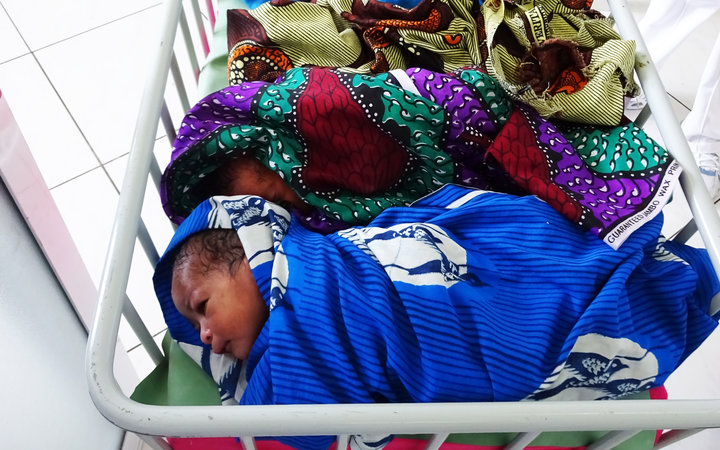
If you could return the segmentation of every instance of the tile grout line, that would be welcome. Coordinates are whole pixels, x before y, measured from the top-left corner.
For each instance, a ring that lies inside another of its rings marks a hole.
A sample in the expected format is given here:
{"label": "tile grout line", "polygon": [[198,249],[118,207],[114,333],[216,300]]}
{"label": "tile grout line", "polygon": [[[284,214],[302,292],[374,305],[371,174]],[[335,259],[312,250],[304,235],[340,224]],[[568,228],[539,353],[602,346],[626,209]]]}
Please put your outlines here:
{"label": "tile grout line", "polygon": [[[126,350],[126,353],[130,353],[130,352],[139,348],[140,347],[142,347],[142,343],[137,343],[139,344],[136,344],[132,347]],[[157,338],[160,334],[166,332],[167,330],[167,328],[165,328],[161,330],[154,334],[152,334],[153,339]]]}
{"label": "tile grout line", "polygon": [[27,49],[29,53],[24,53],[21,55],[11,58],[8,60],[0,62],[0,65],[27,55],[32,52],[30,48],[22,34],[13,20],[11,16],[1,1],[0,3],[0,7],[5,14],[20,38]]}
{"label": "tile grout line", "polygon": [[[689,112],[693,109],[691,108],[693,107],[685,105],[685,103],[669,92],[666,91],[666,94],[684,108]],[[694,98],[693,101],[694,103]]]}
{"label": "tile grout line", "polygon": [[52,43],[39,47],[35,49],[31,49],[20,32],[20,31],[12,20],[10,14],[6,11],[8,16],[26,45],[30,51],[32,53],[43,50],[58,44],[77,37],[105,26],[133,16],[157,7],[163,3],[156,3],[131,13],[126,14],[126,15],[109,21],[95,26],[70,36],[61,39]]}
{"label": "tile grout line", "polygon": [[[0,6],[8,17],[9,21],[15,29],[23,43],[30,52],[0,63],[1,64],[26,56],[30,55],[40,69],[43,75],[46,79],[73,123],[76,127],[82,138],[86,143],[96,161],[98,166],[70,178],[52,187],[47,188],[50,190],[63,185],[84,175],[96,169],[101,168],[115,191],[119,194],[120,190],[108,172],[105,164],[118,159],[119,157],[115,158],[105,163],[100,158],[59,92],[36,55],[36,52],[46,49],[57,44],[82,35],[105,26],[149,10],[156,7],[162,3],[154,4],[142,9],[105,23],[39,48],[32,50],[15,22],[10,14],[0,1]],[[128,153],[120,156],[124,156]]]}
{"label": "tile grout line", "polygon": [[119,193],[119,191],[109,174],[102,161],[93,147],[86,135],[57,89],[37,57],[34,51],[30,53],[48,82],[51,88],[58,98],[61,104],[67,113],[71,121],[75,125],[83,140],[85,141],[93,156],[96,160],[99,166],[89,170],[64,182],[59,184],[60,185],[64,184],[67,182],[98,168],[101,168],[111,183],[114,189]]}
{"label": "tile grout line", "polygon": [[105,174],[109,177],[111,182],[117,191],[114,183],[112,183],[112,179],[109,176],[108,172],[104,168],[105,165],[125,156],[129,153],[124,154],[119,156],[109,161],[104,164],[100,163],[96,166],[82,172],[69,178],[68,179],[48,188],[51,191],[56,188],[63,186],[70,182],[74,181],[83,176],[98,169],[104,169]]}
{"label": "tile grout line", "polygon": [[9,63],[16,60],[21,58],[25,56],[27,56],[32,52],[28,50],[26,53],[23,53],[17,56],[9,58],[9,59],[2,61],[0,61],[0,66],[5,65],[3,64]]}
{"label": "tile grout line", "polygon": [[[96,153],[86,136],[68,107],[37,57],[35,51],[31,50],[25,38],[7,10],[0,2],[0,6],[8,17],[9,21],[15,29],[23,43],[28,49],[30,52],[21,56],[31,56],[48,82],[51,88],[55,94],[80,134],[98,163],[103,169],[106,175],[110,180],[114,188],[117,190],[117,188],[110,178],[110,177],[107,171],[103,166],[102,162]],[[98,169],[95,167],[69,179],[51,188],[47,187],[49,191],[60,185],[62,185],[71,180],[77,179],[78,177],[88,173],[93,170]]]}
{"label": "tile grout line", "polygon": [[[37,57],[36,52],[100,28],[104,26],[146,11],[152,8],[157,7],[160,3],[155,4],[119,18],[50,44],[34,50],[31,50],[25,38],[2,3],[0,1],[0,6],[25,46],[28,50],[28,52],[0,63],[0,65],[19,58],[30,55],[40,69],[55,94],[85,142],[99,165],[70,178],[52,187],[48,187],[49,191],[65,184],[99,168],[101,168],[117,193],[119,194],[120,190],[110,175],[105,165],[115,161],[127,155],[128,153],[118,156],[104,163],[99,157],[74,116],[65,102],[43,66]],[[153,338],[157,338],[161,333],[166,332],[166,328],[153,335]],[[138,344],[125,351],[128,353],[142,345]]]}
{"label": "tile grout line", "polygon": [[[129,155],[129,151],[114,157],[102,163],[97,166],[91,168],[78,174],[49,188],[50,191],[58,187],[62,186],[87,174],[102,167],[104,167],[117,161]],[[156,142],[167,138],[165,134],[161,136],[155,139]],[[110,181],[118,192],[119,194],[119,190],[110,176]],[[109,176],[108,172],[106,171],[105,172]]]}
{"label": "tile grout line", "polygon": [[70,36],[66,37],[54,42],[35,49],[31,49],[17,25],[13,20],[11,15],[0,1],[0,9],[1,7],[26,47],[28,52],[0,62],[1,65],[27,55],[42,50],[46,49],[55,45],[85,34],[89,32],[138,14],[159,6],[163,3],[156,3],[118,18],[109,21],[85,30]]}

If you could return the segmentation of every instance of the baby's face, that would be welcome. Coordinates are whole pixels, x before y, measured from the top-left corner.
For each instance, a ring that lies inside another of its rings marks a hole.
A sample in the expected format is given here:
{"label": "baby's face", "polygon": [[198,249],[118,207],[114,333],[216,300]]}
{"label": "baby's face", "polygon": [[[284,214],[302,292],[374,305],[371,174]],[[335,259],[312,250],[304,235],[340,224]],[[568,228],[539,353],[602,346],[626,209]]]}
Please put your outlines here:
{"label": "baby's face", "polygon": [[230,354],[241,360],[246,360],[254,342],[259,334],[268,316],[268,310],[262,298],[246,258],[232,275],[226,267],[216,268],[203,273],[197,254],[192,254],[186,264],[174,270],[171,293],[175,305],[180,313],[184,316],[199,330],[201,340],[212,347],[213,352],[220,354]]}

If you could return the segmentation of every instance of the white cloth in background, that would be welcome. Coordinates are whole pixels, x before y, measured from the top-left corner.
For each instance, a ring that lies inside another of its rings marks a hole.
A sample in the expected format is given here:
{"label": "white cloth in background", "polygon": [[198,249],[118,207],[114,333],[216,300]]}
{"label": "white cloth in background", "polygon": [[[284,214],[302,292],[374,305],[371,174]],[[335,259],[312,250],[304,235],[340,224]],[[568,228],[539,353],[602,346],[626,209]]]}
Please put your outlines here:
{"label": "white cloth in background", "polygon": [[[692,109],[682,124],[682,128],[712,194],[720,193],[720,178],[717,172],[720,167],[720,34],[718,34],[709,55],[697,90]],[[668,56],[706,20],[720,9],[720,0],[652,0],[645,15],[638,25],[642,33],[650,55],[661,73]]]}

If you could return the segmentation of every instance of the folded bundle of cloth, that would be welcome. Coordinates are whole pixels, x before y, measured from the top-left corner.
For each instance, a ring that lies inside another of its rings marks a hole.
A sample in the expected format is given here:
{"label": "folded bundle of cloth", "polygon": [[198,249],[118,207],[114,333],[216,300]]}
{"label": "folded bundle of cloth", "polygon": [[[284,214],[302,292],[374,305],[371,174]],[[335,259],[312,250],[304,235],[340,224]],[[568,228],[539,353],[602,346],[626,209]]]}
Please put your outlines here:
{"label": "folded bundle of cloth", "polygon": [[634,96],[639,92],[633,78],[635,43],[621,38],[613,28],[613,22],[591,9],[592,1],[579,0],[526,0],[518,2],[498,0],[475,2],[468,0],[422,0],[408,9],[377,0],[322,0],[311,3],[285,1],[265,3],[252,10],[228,10],[228,73],[230,84],[258,80],[271,81],[290,68],[310,66],[341,68],[361,73],[381,73],[392,69],[418,67],[439,72],[450,72],[466,66],[480,66],[500,82],[514,98],[530,105],[543,116],[587,124],[618,125],[622,117],[625,95]]}
{"label": "folded bundle of cloth", "polygon": [[[619,250],[613,250],[587,231],[580,230],[539,199],[447,186],[409,207],[387,209],[367,227],[356,227],[325,236],[308,231],[278,206],[254,196],[214,197],[200,205],[179,228],[156,269],[153,283],[172,337],[180,341],[201,346],[197,329],[179,312],[171,296],[175,254],[188,237],[204,230],[232,229],[241,243],[262,303],[269,311],[246,360],[224,365],[224,379],[244,380],[240,404],[271,404],[615,399],[663,384],[666,378],[717,326],[717,314],[708,313],[712,297],[720,290],[706,251],[666,241],[659,234],[663,222],[659,216],[633,233]],[[333,438],[286,438],[296,448],[325,448]],[[205,311],[220,314],[212,295]],[[209,360],[202,363],[212,373]]]}
{"label": "folded bundle of cloth", "polygon": [[406,205],[448,183],[518,194],[536,194],[578,225],[595,233],[613,247],[618,247],[631,232],[655,216],[668,201],[681,169],[666,151],[632,124],[614,127],[595,127],[553,123],[522,103],[515,103],[495,79],[475,68],[445,74],[414,68],[370,76],[323,68],[291,69],[275,82],[248,82],[222,89],[200,101],[187,114],[179,130],[172,158],[161,183],[165,212],[178,223],[207,196],[250,193],[206,190],[207,183],[230,161],[245,156],[253,157],[278,176],[312,209],[296,215],[312,230],[327,232],[367,223],[388,207]]}

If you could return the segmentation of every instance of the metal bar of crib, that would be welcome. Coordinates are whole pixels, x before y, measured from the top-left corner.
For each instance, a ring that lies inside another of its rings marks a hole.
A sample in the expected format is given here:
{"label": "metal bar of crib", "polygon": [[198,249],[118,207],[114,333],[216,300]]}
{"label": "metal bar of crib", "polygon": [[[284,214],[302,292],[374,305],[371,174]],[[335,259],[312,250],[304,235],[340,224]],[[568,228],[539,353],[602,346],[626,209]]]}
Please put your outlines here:
{"label": "metal bar of crib", "polygon": [[[509,448],[518,448],[530,442],[541,431],[619,430],[596,443],[594,448],[607,448],[630,437],[639,430],[654,429],[720,427],[720,400],[677,400],[659,401],[645,400],[596,402],[584,401],[480,403],[308,405],[250,406],[232,408],[217,406],[169,407],[139,404],[123,394],[113,376],[113,358],[148,174],[151,170],[152,151],[159,118],[167,111],[163,98],[172,56],[172,46],[182,14],[182,0],[166,0],[156,63],[146,85],[117,211],[101,285],[98,307],[88,343],[87,362],[90,394],[100,412],[121,428],[139,433],[156,449],[170,448],[165,442],[149,435],[174,436],[241,436],[246,448],[254,448],[252,436],[339,434],[339,448],[346,448],[350,434],[366,433],[381,434],[437,434],[427,448],[443,442],[448,433],[486,432],[522,432]],[[720,245],[717,235],[720,225],[681,131],[671,112],[661,84],[624,0],[608,0],[623,36],[639,41],[640,78],[666,143],[685,170],[681,183],[690,192],[689,201],[716,270],[720,273]],[[214,11],[210,5],[210,20],[214,22]]]}
{"label": "metal bar of crib", "polygon": [[651,117],[652,113],[650,107],[647,103],[642,109],[638,115],[633,121],[637,127],[643,128],[648,119]]}
{"label": "metal bar of crib", "polygon": [[180,26],[183,36],[185,44],[189,57],[195,79],[196,83],[200,73],[199,63],[195,50],[190,30],[185,12],[183,7],[181,10],[180,21]]}
{"label": "metal bar of crib", "polygon": [[349,435],[343,434],[345,435],[338,435],[336,441],[336,449],[338,450],[342,449],[346,449],[349,443]]}
{"label": "metal bar of crib", "polygon": [[[171,61],[171,67],[170,65],[171,72],[176,88],[180,102],[180,104],[183,109],[183,111],[187,111],[190,107],[187,92],[184,83],[180,68],[175,54],[173,54]],[[174,127],[170,127],[172,128],[174,134],[175,129]],[[166,129],[167,132],[167,126]]]}
{"label": "metal bar of crib", "polygon": [[164,100],[161,109],[160,119],[166,132],[166,136],[170,143],[172,144],[176,137],[176,133],[169,110]]}
{"label": "metal bar of crib", "polygon": [[505,446],[504,450],[522,450],[527,446],[536,438],[540,435],[540,432],[535,432],[529,433],[521,433],[516,436],[509,444]]}
{"label": "metal bar of crib", "polygon": [[585,401],[472,403],[303,405],[223,407],[219,406],[196,406],[168,407],[139,404],[110,388],[109,392],[93,393],[95,399],[102,399],[101,412],[122,428],[141,433],[174,436],[300,435],[373,433],[378,434],[426,434],[430,431],[438,433],[613,430],[627,430],[634,434],[638,429],[677,428],[707,428],[720,426],[720,400],[622,400],[601,402]]}
{"label": "metal bar of crib", "polygon": [[586,447],[586,450],[609,450],[614,448],[618,445],[636,435],[640,430],[628,430],[624,431],[617,431],[609,433]]}
{"label": "metal bar of crib", "polygon": [[150,172],[150,176],[155,186],[159,186],[160,184],[161,179],[162,175],[162,170],[161,170],[157,161],[155,158],[152,158],[151,163]]}
{"label": "metal bar of crib", "polygon": [[154,340],[152,335],[144,325],[140,316],[129,298],[125,294],[122,310],[123,315],[133,331],[138,338],[152,360],[157,366],[163,359],[163,354],[162,352]]}
{"label": "metal bar of crib", "polygon": [[166,440],[157,436],[137,435],[154,450],[172,450],[172,448]]}
{"label": "metal bar of crib", "polygon": [[213,0],[206,0],[206,4],[208,11],[208,17],[210,22],[211,28],[212,29],[216,28],[215,27],[216,19],[215,9],[213,4]]}
{"label": "metal bar of crib", "polygon": [[[704,243],[708,251],[717,275],[720,277],[720,219],[715,209],[709,193],[704,184],[686,139],[675,117],[658,72],[651,60],[642,36],[625,0],[609,0],[609,4],[619,30],[623,38],[636,41],[636,70],[649,104],[657,123],[662,125],[658,127],[668,151],[676,158],[683,168],[680,181]],[[711,307],[711,314],[720,310],[720,299],[715,298]]]}
{"label": "metal bar of crib", "polygon": [[245,450],[254,450],[256,449],[254,439],[252,436],[241,436],[240,438],[242,443]]}
{"label": "metal bar of crib", "polygon": [[[450,433],[441,433],[439,434],[435,434],[431,436],[426,445],[425,450],[436,450],[440,448],[440,447],[448,437]],[[338,444],[338,450],[341,448]]]}
{"label": "metal bar of crib", "polygon": [[198,35],[200,39],[203,50],[204,57],[210,53],[209,40],[202,20],[202,16],[199,5],[198,0],[192,0],[191,2],[193,13],[195,17],[196,21],[196,26],[198,30]]}
{"label": "metal bar of crib", "polygon": [[685,430],[671,430],[663,433],[659,441],[654,448],[654,449],[658,450],[678,442],[686,438],[694,435],[704,430],[702,429],[689,429]]}
{"label": "metal bar of crib", "polygon": [[119,411],[116,399],[122,399],[121,403],[128,400],[120,390],[113,374],[113,362],[115,347],[128,279],[144,195],[159,117],[165,106],[163,97],[168,75],[173,45],[182,4],[180,0],[168,0],[164,6],[161,38],[158,43],[155,60],[157,64],[153,69],[153,76],[147,80],[138,117],[128,162],[108,251],[108,257],[99,291],[100,296],[93,326],[90,331],[87,353],[88,378],[91,397],[100,411],[113,422]]}

